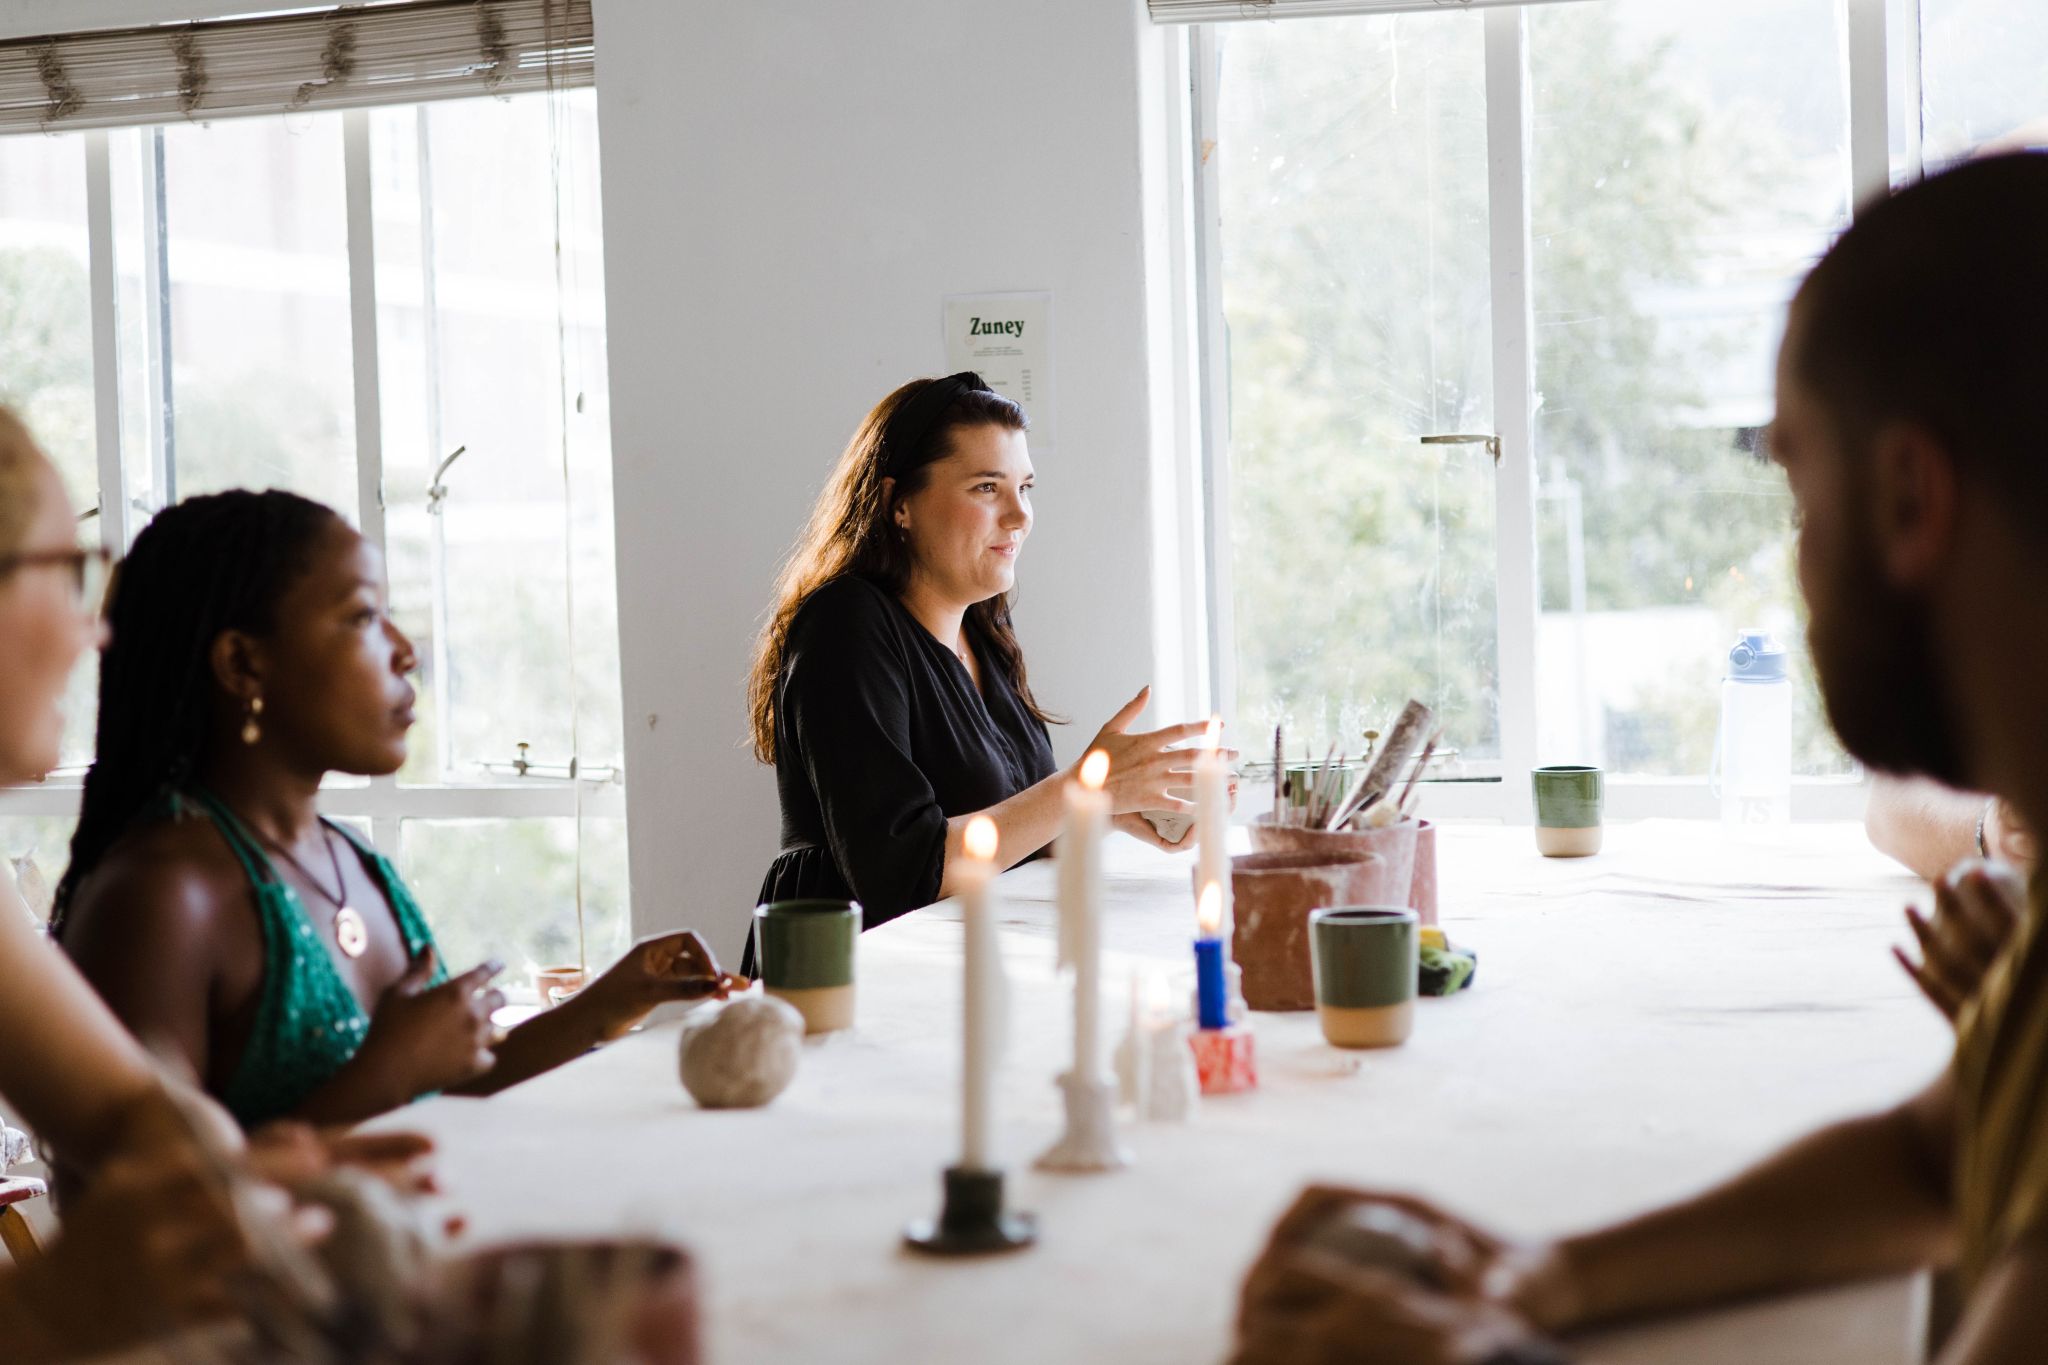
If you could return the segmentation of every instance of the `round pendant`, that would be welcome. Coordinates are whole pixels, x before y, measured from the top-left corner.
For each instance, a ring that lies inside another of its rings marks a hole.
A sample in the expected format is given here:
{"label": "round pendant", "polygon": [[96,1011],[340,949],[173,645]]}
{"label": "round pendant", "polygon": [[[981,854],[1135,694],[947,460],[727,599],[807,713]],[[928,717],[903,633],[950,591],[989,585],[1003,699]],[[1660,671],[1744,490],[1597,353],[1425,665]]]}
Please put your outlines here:
{"label": "round pendant", "polygon": [[333,924],[337,945],[345,955],[352,959],[359,958],[368,948],[367,927],[362,915],[351,907],[343,906],[334,916]]}

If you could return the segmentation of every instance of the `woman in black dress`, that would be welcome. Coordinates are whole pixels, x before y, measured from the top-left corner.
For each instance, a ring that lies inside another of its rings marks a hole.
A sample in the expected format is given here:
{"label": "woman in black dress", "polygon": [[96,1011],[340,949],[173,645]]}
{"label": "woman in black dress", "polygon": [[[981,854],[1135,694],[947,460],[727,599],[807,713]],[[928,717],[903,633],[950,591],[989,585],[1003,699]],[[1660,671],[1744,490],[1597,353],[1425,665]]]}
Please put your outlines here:
{"label": "woman in black dress", "polygon": [[[778,581],[775,605],[757,647],[748,690],[756,756],[777,768],[783,843],[759,893],[762,902],[810,897],[856,899],[867,929],[953,893],[963,828],[974,814],[990,815],[1000,830],[999,860],[1007,867],[1042,853],[1058,832],[1066,774],[1056,770],[1045,724],[1053,719],[1033,698],[1009,611],[1017,554],[1032,525],[1025,414],[970,372],[904,384],[870,413],[846,449]],[[1168,847],[1138,812],[1186,809],[1191,754],[1172,747],[1201,732],[1200,722],[1127,734],[1149,696],[1146,688],[1104,726],[1091,747],[1108,751],[1113,825],[1155,846]]]}

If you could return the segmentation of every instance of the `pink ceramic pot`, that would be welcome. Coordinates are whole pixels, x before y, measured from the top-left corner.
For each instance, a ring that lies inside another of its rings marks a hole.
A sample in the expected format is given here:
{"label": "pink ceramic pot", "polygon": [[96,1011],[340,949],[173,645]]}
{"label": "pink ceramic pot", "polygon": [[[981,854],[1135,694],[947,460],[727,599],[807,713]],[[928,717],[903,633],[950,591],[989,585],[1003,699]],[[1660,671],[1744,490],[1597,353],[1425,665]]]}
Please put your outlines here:
{"label": "pink ceramic pot", "polygon": [[1374,903],[1393,905],[1409,905],[1409,890],[1414,876],[1418,831],[1422,822],[1407,818],[1383,829],[1347,830],[1335,832],[1271,824],[1262,819],[1248,825],[1254,852],[1304,853],[1325,856],[1341,853],[1374,853],[1387,860],[1395,885],[1402,889],[1392,899]]}
{"label": "pink ceramic pot", "polygon": [[1418,819],[1412,882],[1407,904],[1416,911],[1420,925],[1431,926],[1438,924],[1437,828],[1431,821]]}
{"label": "pink ceramic pot", "polygon": [[1342,905],[1401,904],[1408,887],[1408,873],[1399,872],[1380,854],[1353,852],[1327,853],[1256,853],[1233,858],[1234,931],[1231,953],[1241,970],[1242,993],[1249,1009],[1272,1011],[1313,1009],[1315,999],[1309,942],[1309,916],[1316,909]]}

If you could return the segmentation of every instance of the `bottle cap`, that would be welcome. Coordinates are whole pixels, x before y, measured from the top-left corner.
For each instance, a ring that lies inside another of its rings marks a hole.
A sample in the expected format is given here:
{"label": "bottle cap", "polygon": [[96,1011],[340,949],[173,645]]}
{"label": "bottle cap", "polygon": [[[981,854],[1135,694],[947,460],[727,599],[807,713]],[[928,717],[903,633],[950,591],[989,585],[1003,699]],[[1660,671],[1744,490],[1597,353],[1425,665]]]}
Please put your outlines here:
{"label": "bottle cap", "polygon": [[1766,631],[1745,628],[1741,637],[1729,652],[1726,680],[1747,683],[1768,683],[1786,680],[1788,676],[1788,654]]}

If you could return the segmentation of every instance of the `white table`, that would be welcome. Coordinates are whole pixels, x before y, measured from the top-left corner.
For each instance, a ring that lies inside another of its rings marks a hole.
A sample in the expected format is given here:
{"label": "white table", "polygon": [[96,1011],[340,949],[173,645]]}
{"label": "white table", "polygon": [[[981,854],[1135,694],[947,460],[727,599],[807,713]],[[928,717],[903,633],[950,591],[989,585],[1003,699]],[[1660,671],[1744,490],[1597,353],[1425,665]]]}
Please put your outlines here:
{"label": "white table", "polygon": [[[1475,990],[1422,1006],[1415,1038],[1401,1050],[1349,1055],[1323,1045],[1311,1014],[1255,1015],[1262,1089],[1207,1102],[1192,1125],[1123,1125],[1139,1164],[1118,1174],[1050,1177],[1030,1168],[1061,1122],[1052,1079],[1070,1054],[1070,988],[1054,980],[1050,864],[1002,877],[999,910],[1013,989],[1012,1040],[998,1095],[999,1154],[1009,1167],[1011,1204],[1041,1215],[1041,1244],[1019,1255],[969,1262],[931,1262],[899,1250],[902,1223],[937,1210],[940,1169],[956,1155],[960,932],[954,906],[933,906],[863,937],[858,1029],[814,1044],[792,1089],[762,1112],[699,1112],[676,1081],[674,1026],[652,1029],[489,1102],[442,1099],[395,1116],[440,1138],[446,1186],[481,1240],[532,1232],[649,1231],[693,1245],[705,1275],[710,1359],[716,1362],[1207,1362],[1224,1354],[1240,1276],[1274,1216],[1308,1176],[1422,1191],[1517,1235],[1560,1232],[1688,1193],[1815,1124],[1894,1101],[1933,1076],[1948,1056],[1948,1030],[1886,955],[1915,884],[1847,827],[1802,828],[1784,850],[1725,845],[1717,827],[1655,822],[1611,829],[1605,854],[1575,863],[1538,859],[1526,830],[1446,828],[1441,850],[1444,925],[1482,954]],[[1589,1362],[1908,1362],[1913,1284],[1901,1279],[1608,1335],[1581,1347]],[[1120,1036],[1131,969],[1179,973],[1190,963],[1189,862],[1115,839],[1108,862],[1109,1042]]]}

